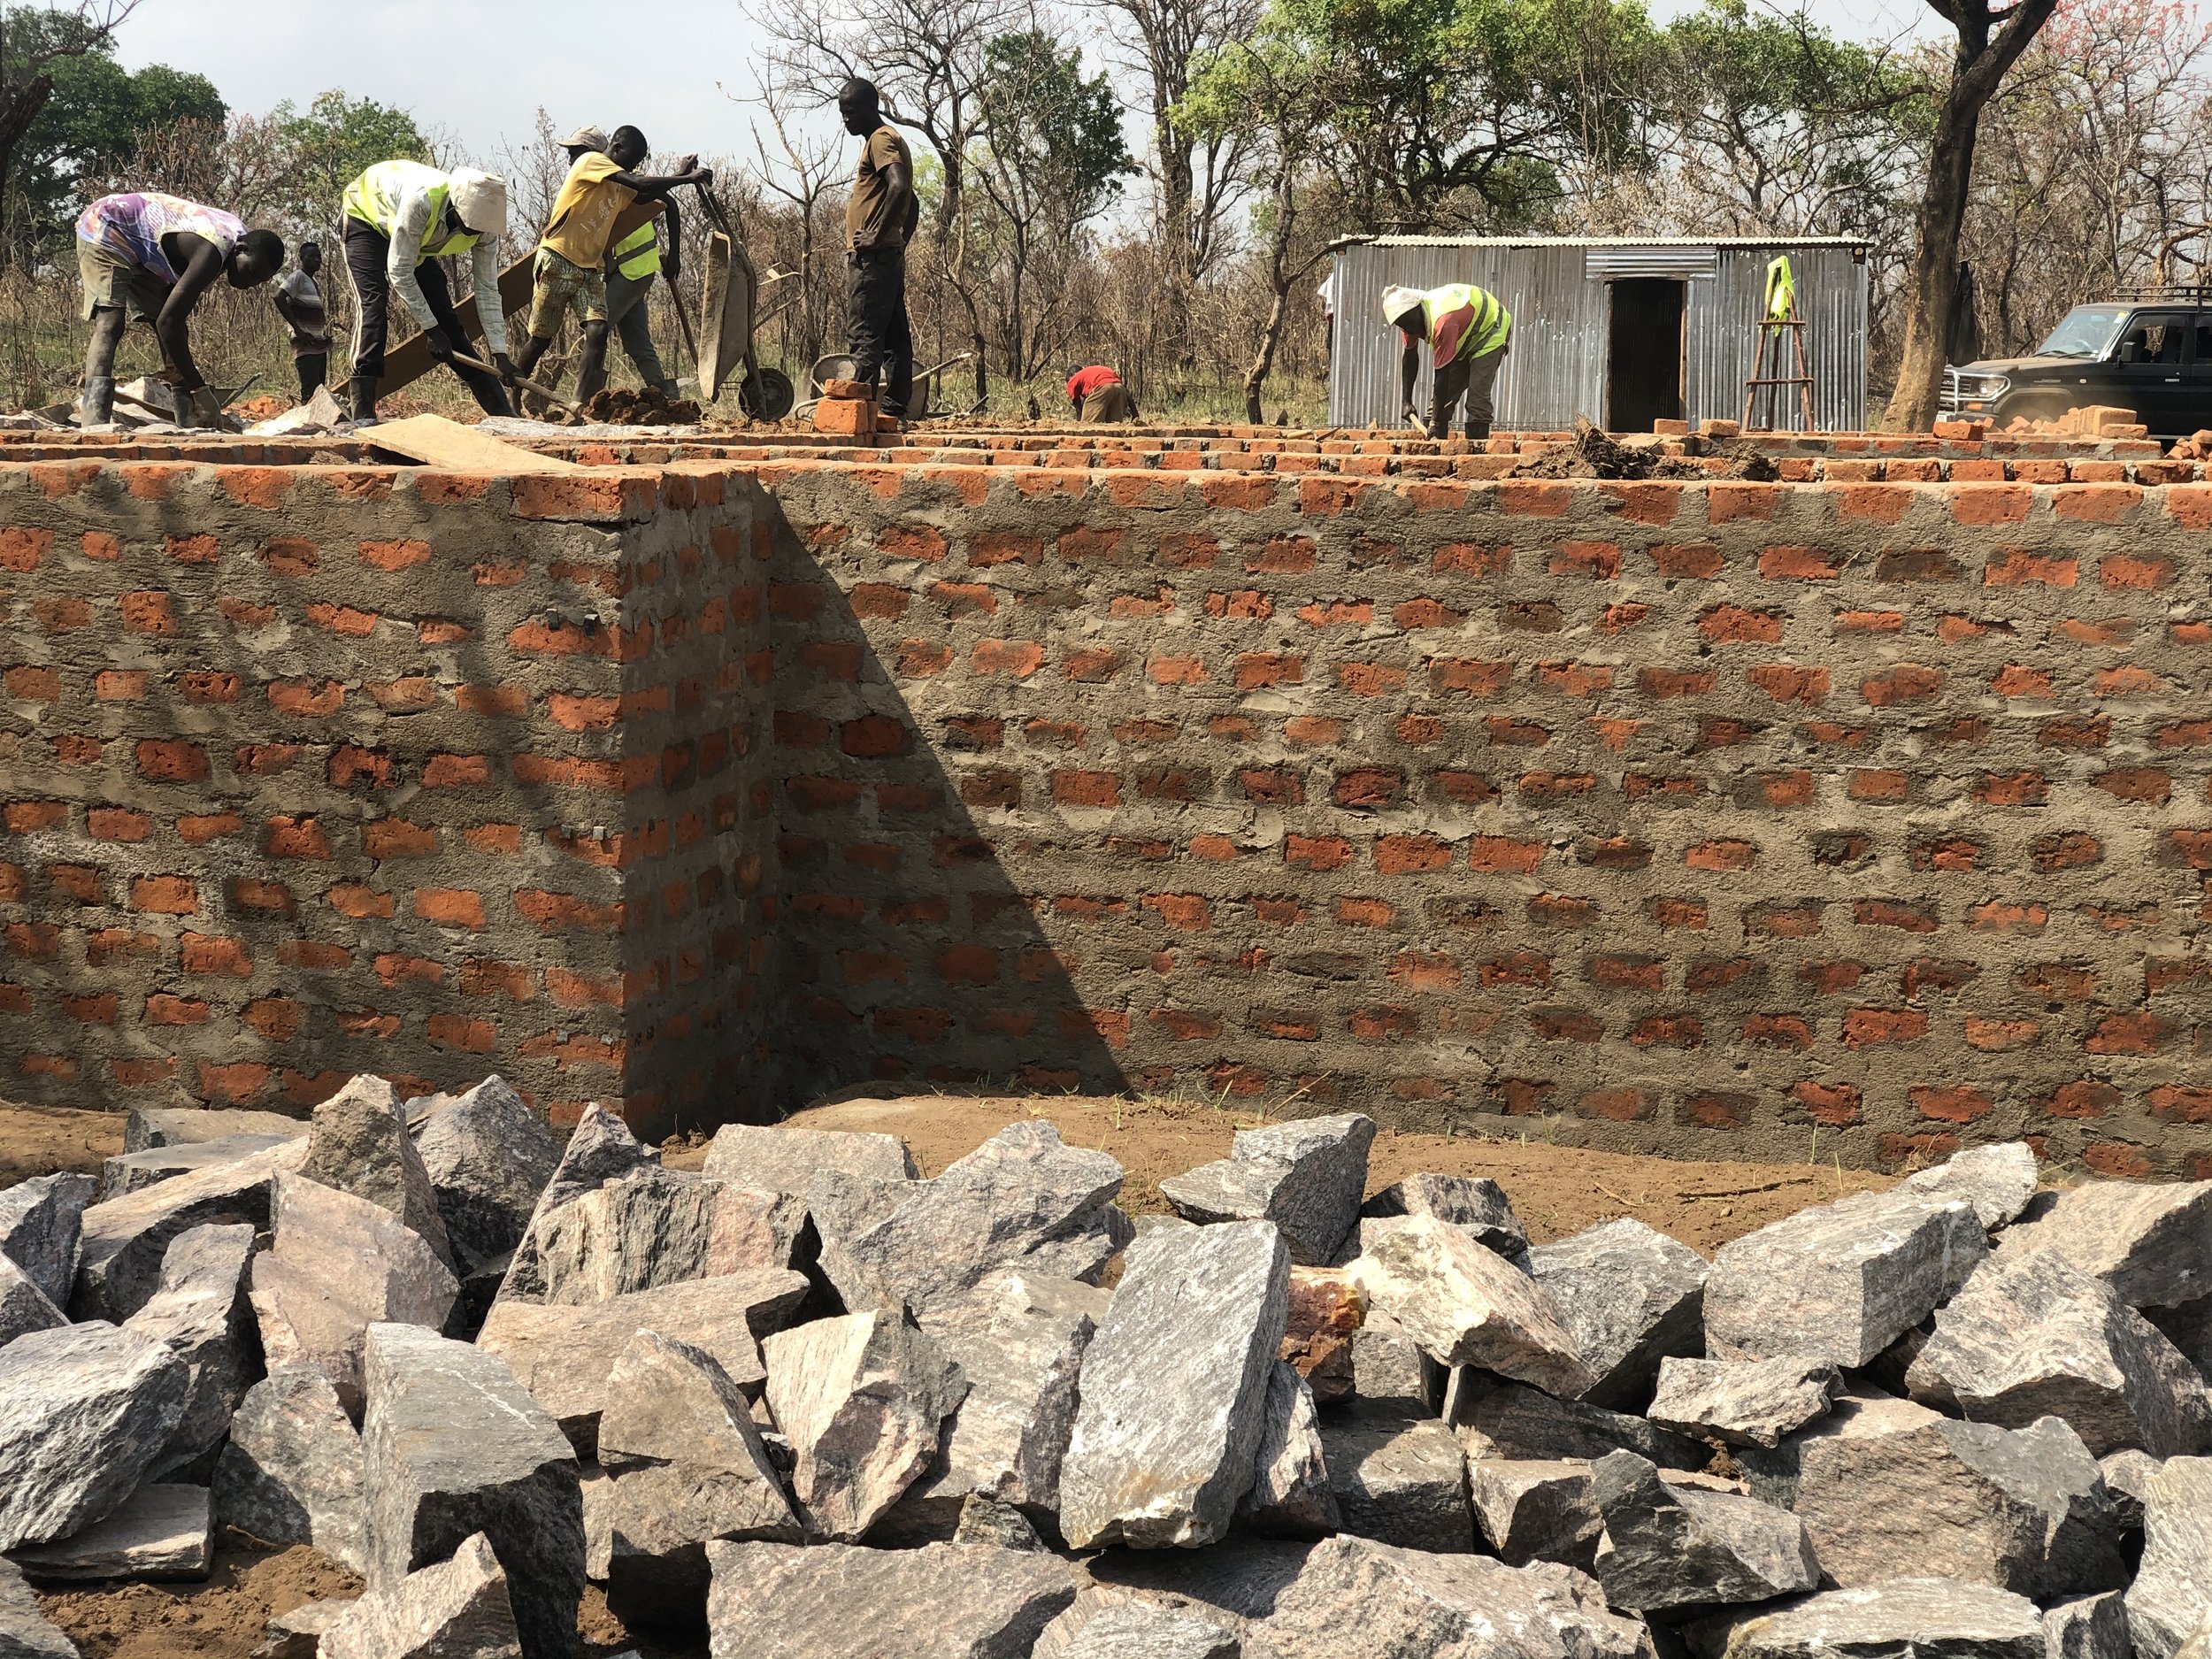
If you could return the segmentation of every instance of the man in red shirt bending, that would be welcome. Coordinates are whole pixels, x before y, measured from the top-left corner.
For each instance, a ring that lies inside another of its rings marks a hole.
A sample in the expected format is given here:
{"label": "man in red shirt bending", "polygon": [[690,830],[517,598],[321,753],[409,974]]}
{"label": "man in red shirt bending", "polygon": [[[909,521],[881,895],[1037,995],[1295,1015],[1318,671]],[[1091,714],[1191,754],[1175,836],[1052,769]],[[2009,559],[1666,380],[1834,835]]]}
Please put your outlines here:
{"label": "man in red shirt bending", "polygon": [[1138,419],[1137,406],[1113,368],[1102,365],[1092,365],[1073,370],[1065,386],[1078,421],[1087,423],[1125,422]]}

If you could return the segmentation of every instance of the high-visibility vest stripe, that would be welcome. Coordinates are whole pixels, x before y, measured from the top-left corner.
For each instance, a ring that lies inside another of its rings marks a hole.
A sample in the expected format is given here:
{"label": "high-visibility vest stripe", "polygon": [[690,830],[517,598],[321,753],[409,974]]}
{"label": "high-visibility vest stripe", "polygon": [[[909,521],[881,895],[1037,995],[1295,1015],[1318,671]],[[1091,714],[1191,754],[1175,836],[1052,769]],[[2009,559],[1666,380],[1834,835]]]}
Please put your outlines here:
{"label": "high-visibility vest stripe", "polygon": [[472,249],[480,238],[474,231],[458,231],[439,236],[451,186],[448,175],[421,164],[402,159],[374,164],[350,183],[342,198],[344,214],[392,237],[401,199],[411,188],[425,188],[432,204],[431,228],[420,252],[424,259],[460,253]]}

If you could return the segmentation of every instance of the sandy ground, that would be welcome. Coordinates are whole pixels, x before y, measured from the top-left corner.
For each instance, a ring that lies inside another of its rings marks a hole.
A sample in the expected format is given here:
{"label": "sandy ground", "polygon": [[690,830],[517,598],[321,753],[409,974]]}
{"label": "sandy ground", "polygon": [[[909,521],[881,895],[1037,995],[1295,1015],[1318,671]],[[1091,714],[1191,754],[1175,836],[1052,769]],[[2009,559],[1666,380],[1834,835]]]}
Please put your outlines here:
{"label": "sandy ground", "polygon": [[[1632,1216],[1703,1252],[1808,1205],[1893,1184],[1893,1177],[1810,1162],[1798,1165],[1671,1161],[1550,1145],[1537,1138],[1504,1141],[1384,1132],[1371,1149],[1371,1191],[1420,1171],[1494,1178],[1506,1188],[1534,1240],[1548,1241],[1617,1216]],[[1160,1179],[1228,1154],[1234,1133],[1263,1120],[1205,1105],[1076,1097],[931,1097],[847,1101],[810,1108],[791,1121],[803,1126],[887,1132],[904,1137],[926,1175],[934,1174],[1010,1123],[1033,1117],[1051,1120],[1069,1143],[1107,1150],[1130,1172],[1121,1202],[1132,1211],[1164,1210]],[[316,1598],[357,1594],[358,1580],[311,1549],[294,1548],[269,1555],[227,1549],[205,1585],[136,1585],[41,1597],[49,1617],[79,1644],[85,1659],[248,1659],[271,1617]],[[122,1149],[122,1116],[0,1105],[0,1187],[58,1169],[97,1171],[102,1158]],[[664,1646],[625,1632],[595,1590],[588,1596],[580,1623],[589,1655],[612,1655],[637,1648],[644,1659],[693,1659],[704,1647]],[[677,1168],[698,1168],[707,1151],[704,1140],[666,1146],[664,1161]]]}

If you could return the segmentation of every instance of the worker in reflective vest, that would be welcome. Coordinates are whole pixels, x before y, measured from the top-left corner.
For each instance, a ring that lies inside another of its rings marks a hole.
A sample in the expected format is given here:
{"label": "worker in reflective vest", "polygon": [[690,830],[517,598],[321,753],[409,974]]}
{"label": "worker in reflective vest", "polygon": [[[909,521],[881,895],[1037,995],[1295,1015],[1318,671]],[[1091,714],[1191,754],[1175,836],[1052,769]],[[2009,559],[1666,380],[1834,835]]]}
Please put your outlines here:
{"label": "worker in reflective vest", "polygon": [[[610,248],[605,269],[608,313],[624,350],[643,382],[673,399],[680,393],[676,380],[666,373],[650,335],[649,293],[656,276],[664,272],[672,290],[680,273],[681,221],[678,203],[672,196],[663,200],[666,227],[665,238],[656,222],[641,225]],[[608,150],[610,140],[603,129],[587,125],[563,141],[572,165],[584,155]]]}
{"label": "worker in reflective vest", "polygon": [[1494,418],[1493,389],[1511,335],[1512,318],[1498,297],[1472,284],[1453,284],[1427,291],[1394,286],[1384,290],[1382,307],[1386,319],[1401,331],[1404,347],[1402,357],[1402,414],[1409,419],[1420,420],[1412,399],[1422,341],[1430,342],[1434,364],[1434,391],[1427,430],[1432,439],[1446,436],[1455,409],[1463,394],[1466,399],[1465,434],[1471,441],[1488,438]]}
{"label": "worker in reflective vest", "polygon": [[[397,158],[371,165],[345,189],[342,199],[344,251],[357,306],[355,352],[349,387],[352,419],[373,421],[379,383],[384,373],[389,301],[396,291],[420,326],[433,358],[453,368],[488,414],[512,414],[503,383],[515,378],[498,291],[498,248],[509,223],[505,180],[468,167],[445,171]],[[470,257],[480,326],[496,374],[466,367],[454,360],[470,351],[469,337],[459,321],[440,258],[466,253]]]}

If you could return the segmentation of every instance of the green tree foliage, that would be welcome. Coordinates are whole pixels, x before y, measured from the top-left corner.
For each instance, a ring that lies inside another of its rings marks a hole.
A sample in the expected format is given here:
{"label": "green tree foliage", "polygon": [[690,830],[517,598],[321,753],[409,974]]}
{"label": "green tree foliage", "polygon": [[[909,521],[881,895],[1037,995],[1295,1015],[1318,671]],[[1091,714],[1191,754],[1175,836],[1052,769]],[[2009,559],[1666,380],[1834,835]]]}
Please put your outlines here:
{"label": "green tree foliage", "polygon": [[7,161],[7,196],[23,215],[23,229],[42,243],[64,234],[88,193],[103,188],[126,168],[147,135],[186,120],[219,125],[227,112],[223,99],[206,78],[157,64],[133,73],[116,62],[111,35],[76,12],[22,7],[9,12],[0,27],[0,79],[14,81],[35,66],[51,83],[51,90]]}

